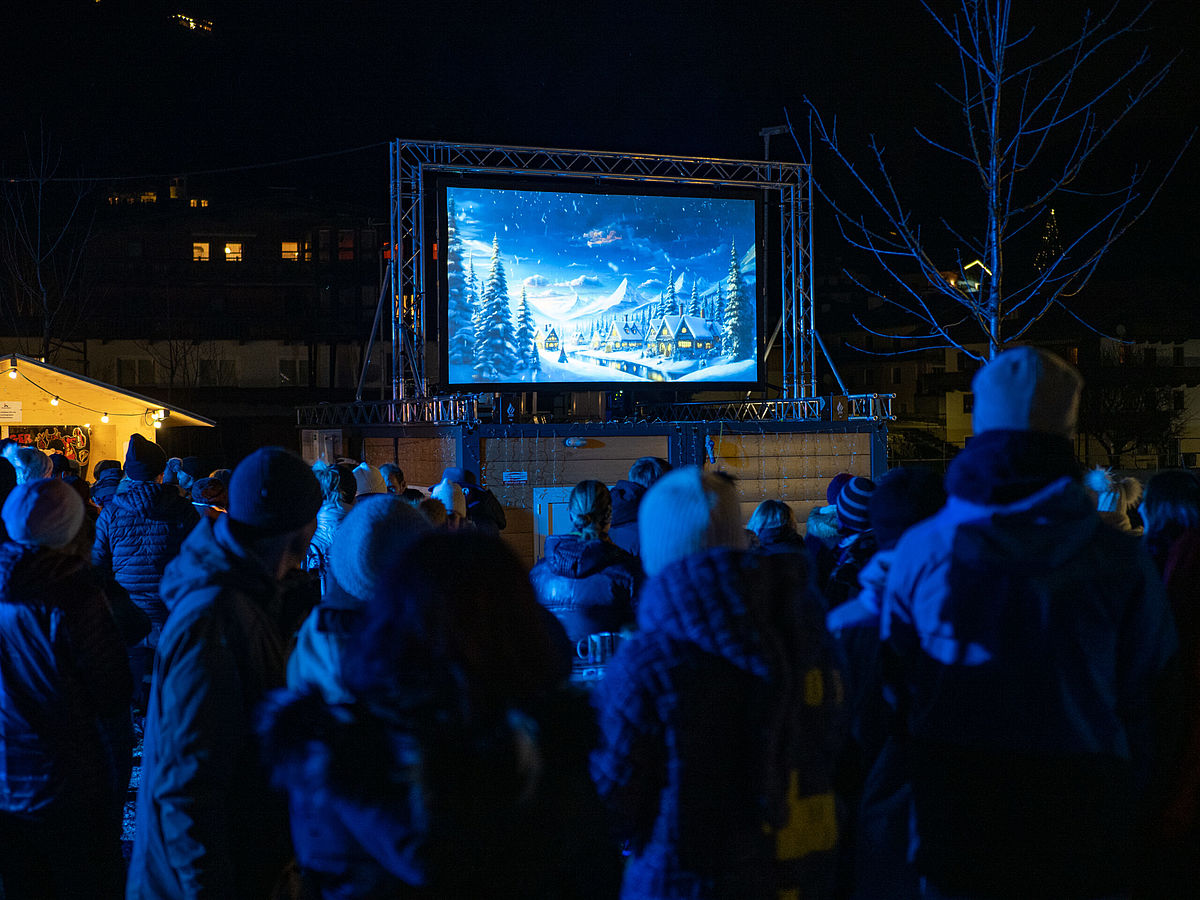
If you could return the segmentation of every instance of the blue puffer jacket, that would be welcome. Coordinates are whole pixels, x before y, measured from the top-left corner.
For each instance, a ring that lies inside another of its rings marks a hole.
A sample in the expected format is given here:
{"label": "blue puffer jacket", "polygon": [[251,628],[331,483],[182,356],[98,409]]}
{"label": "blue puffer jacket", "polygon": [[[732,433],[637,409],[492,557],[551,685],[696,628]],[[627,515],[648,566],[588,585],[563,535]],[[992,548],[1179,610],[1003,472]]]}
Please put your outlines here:
{"label": "blue puffer jacket", "polygon": [[795,555],[765,556],[727,548],[692,555],[667,567],[643,587],[638,614],[639,633],[621,646],[597,692],[603,745],[592,756],[592,775],[632,848],[622,890],[625,898],[773,898],[798,888],[806,899],[831,897],[839,821],[832,783],[835,761],[846,733],[843,690],[836,649],[824,625],[823,607]]}
{"label": "blue puffer jacket", "polygon": [[956,458],[947,475],[948,502],[941,512],[908,530],[897,545],[883,596],[883,633],[902,662],[902,695],[906,698],[920,871],[944,892],[955,895],[1089,897],[1123,893],[1128,886],[1127,856],[1137,815],[1135,797],[1148,778],[1153,759],[1153,698],[1176,645],[1173,621],[1152,562],[1135,538],[1104,526],[1075,476],[1072,447],[1065,439],[1025,432],[990,431],[977,436]]}
{"label": "blue puffer jacket", "polygon": [[575,533],[548,537],[545,548],[546,556],[531,570],[530,577],[539,600],[563,625],[570,640],[575,641],[593,633],[619,630],[633,622],[636,589],[642,578],[641,568],[637,559],[607,539],[585,540]]}
{"label": "blue puffer jacket", "polygon": [[92,553],[93,565],[104,573],[110,573],[129,594],[132,600],[148,614],[157,631],[166,619],[167,609],[160,598],[159,585],[167,564],[177,556],[184,540],[199,519],[197,511],[175,486],[146,482],[130,482],[126,491],[117,495],[105,506],[96,523],[96,535]]}

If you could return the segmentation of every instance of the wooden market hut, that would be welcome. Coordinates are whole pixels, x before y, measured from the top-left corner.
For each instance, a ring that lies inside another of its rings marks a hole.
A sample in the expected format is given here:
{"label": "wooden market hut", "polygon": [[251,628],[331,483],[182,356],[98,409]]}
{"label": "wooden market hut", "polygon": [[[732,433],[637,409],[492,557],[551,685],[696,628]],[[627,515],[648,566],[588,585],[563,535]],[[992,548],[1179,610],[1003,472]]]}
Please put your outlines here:
{"label": "wooden market hut", "polygon": [[135,432],[154,441],[160,429],[181,426],[214,426],[214,421],[190,412],[69,371],[20,354],[0,355],[0,438],[8,437],[50,452],[60,452],[79,463],[81,471],[86,475],[92,462],[108,458],[123,460],[129,437]]}

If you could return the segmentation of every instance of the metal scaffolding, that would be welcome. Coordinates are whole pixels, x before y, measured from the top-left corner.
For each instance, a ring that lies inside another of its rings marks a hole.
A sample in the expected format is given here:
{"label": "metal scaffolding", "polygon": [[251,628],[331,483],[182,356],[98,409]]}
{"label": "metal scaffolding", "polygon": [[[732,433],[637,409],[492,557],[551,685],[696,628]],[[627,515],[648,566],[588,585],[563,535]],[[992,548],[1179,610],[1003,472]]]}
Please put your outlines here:
{"label": "metal scaffolding", "polygon": [[534,176],[541,178],[585,179],[592,183],[612,182],[746,188],[762,191],[769,213],[778,217],[780,293],[784,401],[816,397],[816,342],[814,326],[811,227],[812,189],[808,166],[792,163],[452,143],[397,140],[391,146],[391,219],[394,262],[391,272],[393,348],[392,395],[394,401],[422,401],[427,397],[425,305],[431,287],[427,282],[427,242],[426,177],[433,173]]}

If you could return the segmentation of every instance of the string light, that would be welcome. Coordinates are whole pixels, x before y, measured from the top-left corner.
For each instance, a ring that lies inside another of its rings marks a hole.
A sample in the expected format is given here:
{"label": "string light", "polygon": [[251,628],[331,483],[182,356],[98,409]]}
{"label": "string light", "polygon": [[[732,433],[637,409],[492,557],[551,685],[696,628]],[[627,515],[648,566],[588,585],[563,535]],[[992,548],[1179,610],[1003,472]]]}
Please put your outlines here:
{"label": "string light", "polygon": [[51,399],[51,401],[50,402],[52,406],[58,406],[60,401],[59,402],[59,397],[55,396]]}
{"label": "string light", "polygon": [[108,423],[109,421],[109,417],[107,413],[106,412],[102,414],[101,418],[101,422],[104,423]]}
{"label": "string light", "polygon": [[12,379],[16,379],[18,375],[17,369],[15,365],[8,371],[8,376]]}

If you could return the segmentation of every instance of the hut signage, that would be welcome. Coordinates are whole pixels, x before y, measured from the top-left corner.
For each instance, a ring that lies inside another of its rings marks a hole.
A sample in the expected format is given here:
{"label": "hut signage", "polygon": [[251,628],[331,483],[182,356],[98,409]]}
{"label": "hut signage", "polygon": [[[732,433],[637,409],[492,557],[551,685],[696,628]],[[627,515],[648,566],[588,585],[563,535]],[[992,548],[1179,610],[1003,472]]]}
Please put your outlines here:
{"label": "hut signage", "polygon": [[78,463],[82,469],[86,469],[90,456],[90,435],[86,429],[77,425],[43,426],[18,426],[9,428],[9,437],[21,445],[32,446],[47,453],[59,453]]}
{"label": "hut signage", "polygon": [[22,401],[0,401],[0,422],[23,422]]}

